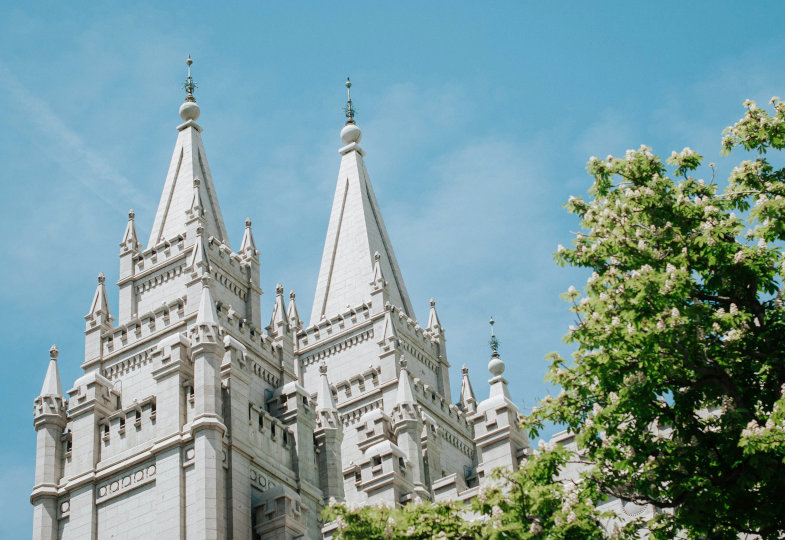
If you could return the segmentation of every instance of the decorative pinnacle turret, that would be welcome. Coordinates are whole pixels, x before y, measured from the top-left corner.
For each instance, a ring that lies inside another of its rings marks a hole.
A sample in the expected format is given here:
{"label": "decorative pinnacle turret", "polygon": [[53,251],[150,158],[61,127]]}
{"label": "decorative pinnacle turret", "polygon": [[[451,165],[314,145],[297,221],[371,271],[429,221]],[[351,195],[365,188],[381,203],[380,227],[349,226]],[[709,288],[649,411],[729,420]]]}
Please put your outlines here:
{"label": "decorative pinnacle turret", "polygon": [[499,342],[495,335],[494,327],[495,321],[491,315],[489,322],[491,329],[491,339],[489,340],[489,344],[492,351],[492,357],[496,358],[499,356],[498,351]]}
{"label": "decorative pinnacle turret", "polygon": [[348,76],[345,85],[347,89],[347,105],[344,110],[347,118],[346,124],[354,124],[354,118],[356,111],[352,105],[351,92],[351,88],[352,84]]}
{"label": "decorative pinnacle turret", "polygon": [[191,66],[193,62],[189,53],[189,55],[186,61],[187,69],[187,78],[183,86],[187,93],[186,101],[192,102],[196,101],[193,95],[194,91],[197,87],[197,84],[193,80],[191,74]]}

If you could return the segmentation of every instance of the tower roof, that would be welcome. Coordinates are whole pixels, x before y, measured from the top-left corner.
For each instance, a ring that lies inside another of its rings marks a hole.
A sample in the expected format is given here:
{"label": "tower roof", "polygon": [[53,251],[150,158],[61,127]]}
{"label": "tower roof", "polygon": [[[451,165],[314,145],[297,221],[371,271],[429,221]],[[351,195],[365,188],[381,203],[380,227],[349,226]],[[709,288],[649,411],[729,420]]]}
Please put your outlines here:
{"label": "tower roof", "polygon": [[[189,59],[188,78],[185,86],[187,94],[186,99],[180,109],[180,115],[185,122],[178,127],[179,132],[148,243],[148,249],[163,241],[186,232],[187,213],[195,199],[195,191],[199,198],[207,236],[214,236],[228,246],[228,239],[201,136],[202,129],[196,122],[199,116],[199,108],[192,95],[196,87],[190,75],[190,56]],[[200,180],[196,186],[194,180]]]}
{"label": "tower roof", "polygon": [[373,279],[375,251],[380,255],[379,264],[388,285],[391,303],[404,311],[408,316],[413,317],[414,313],[363,159],[365,153],[358,145],[362,135],[360,129],[354,122],[355,111],[349,102],[348,107],[352,112],[340,135],[345,145],[339,152],[342,156],[324,248],[311,316],[310,324],[315,324],[324,317],[328,318],[345,310],[347,305],[354,307],[370,299],[370,283]]}

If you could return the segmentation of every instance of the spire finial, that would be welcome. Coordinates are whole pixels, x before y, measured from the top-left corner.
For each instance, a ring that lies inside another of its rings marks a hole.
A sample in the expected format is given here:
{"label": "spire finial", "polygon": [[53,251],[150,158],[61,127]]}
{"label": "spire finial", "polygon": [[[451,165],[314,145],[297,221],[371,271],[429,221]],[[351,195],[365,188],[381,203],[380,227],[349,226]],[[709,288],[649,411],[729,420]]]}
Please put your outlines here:
{"label": "spire finial", "polygon": [[197,85],[194,81],[191,75],[191,66],[193,62],[189,54],[187,61],[186,62],[187,68],[187,77],[183,87],[186,92],[185,102],[180,107],[179,113],[184,122],[192,121],[195,122],[198,118],[200,114],[200,110],[193,95]]}
{"label": "spire finial", "polygon": [[352,84],[348,76],[345,85],[347,89],[347,105],[345,109],[344,108],[347,119],[346,124],[354,124],[354,118],[356,111],[352,105],[351,92],[351,88]]}
{"label": "spire finial", "polygon": [[193,95],[195,88],[196,90],[197,84],[193,80],[191,74],[191,66],[193,62],[189,54],[186,61],[187,69],[187,77],[185,82],[183,86],[187,93],[186,101],[195,102],[195,99]]}
{"label": "spire finial", "polygon": [[491,315],[489,322],[491,329],[491,338],[489,342],[490,347],[492,351],[492,357],[498,357],[498,350],[499,342],[495,335],[494,327],[495,321]]}
{"label": "spire finial", "polygon": [[59,354],[59,351],[57,346],[53,344],[50,349],[49,351],[50,357],[51,358],[49,359],[56,360]]}

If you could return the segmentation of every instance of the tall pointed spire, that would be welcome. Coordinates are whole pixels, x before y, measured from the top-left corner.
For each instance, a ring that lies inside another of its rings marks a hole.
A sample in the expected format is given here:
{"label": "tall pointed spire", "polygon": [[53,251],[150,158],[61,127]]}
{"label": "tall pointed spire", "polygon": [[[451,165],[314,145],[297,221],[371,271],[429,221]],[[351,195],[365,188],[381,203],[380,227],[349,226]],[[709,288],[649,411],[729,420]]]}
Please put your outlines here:
{"label": "tall pointed spire", "polygon": [[112,320],[108,305],[105,284],[106,279],[103,273],[99,273],[97,281],[98,282],[89,311],[85,317],[88,322],[88,327],[90,323],[97,323],[103,325],[111,325]]}
{"label": "tall pointed spire", "polygon": [[[371,285],[363,286],[372,282],[375,263],[374,252],[380,253],[380,269],[388,283],[390,296],[389,301],[411,318],[414,314],[388,234],[363,160],[364,152],[358,145],[362,137],[361,131],[354,121],[355,112],[349,98],[347,105],[347,122],[341,132],[341,138],[345,146],[338,151],[342,156],[324,248],[311,317],[310,324],[318,323],[322,318],[328,318],[345,310],[347,305],[354,307],[370,300]],[[347,80],[347,89],[352,84]]]}
{"label": "tall pointed spire", "polygon": [[124,252],[129,251],[137,251],[141,248],[141,244],[139,243],[135,225],[135,214],[132,208],[128,214],[128,221],[120,246]]}
{"label": "tall pointed spire", "polygon": [[41,397],[46,396],[53,396],[62,397],[63,393],[57,363],[57,359],[59,352],[56,345],[52,345],[49,351],[50,359],[40,394]]}
{"label": "tall pointed spire", "polygon": [[[193,94],[197,86],[190,73],[191,57],[187,60],[188,74],[184,87],[186,91],[186,98],[179,111],[181,117],[184,122],[178,127],[179,133],[148,243],[148,248],[153,247],[161,242],[186,233],[190,211],[198,195],[199,207],[203,217],[207,236],[213,236],[228,245],[228,237],[226,231],[201,137],[202,129],[196,122],[201,113]],[[199,180],[198,185],[193,179]]]}

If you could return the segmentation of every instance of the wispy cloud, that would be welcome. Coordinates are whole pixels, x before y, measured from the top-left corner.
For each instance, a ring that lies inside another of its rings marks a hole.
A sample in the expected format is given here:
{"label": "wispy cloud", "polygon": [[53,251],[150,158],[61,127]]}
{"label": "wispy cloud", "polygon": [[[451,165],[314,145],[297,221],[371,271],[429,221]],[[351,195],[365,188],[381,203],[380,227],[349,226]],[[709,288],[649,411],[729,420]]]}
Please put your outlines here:
{"label": "wispy cloud", "polygon": [[10,94],[11,100],[19,105],[35,132],[32,139],[43,152],[44,156],[56,162],[67,175],[81,184],[108,205],[122,211],[127,210],[125,200],[137,206],[148,204],[149,197],[143,195],[130,181],[117,171],[98,153],[91,149],[78,132],[67,125],[48,103],[37,97],[15,77],[8,67],[0,62],[0,87]]}

